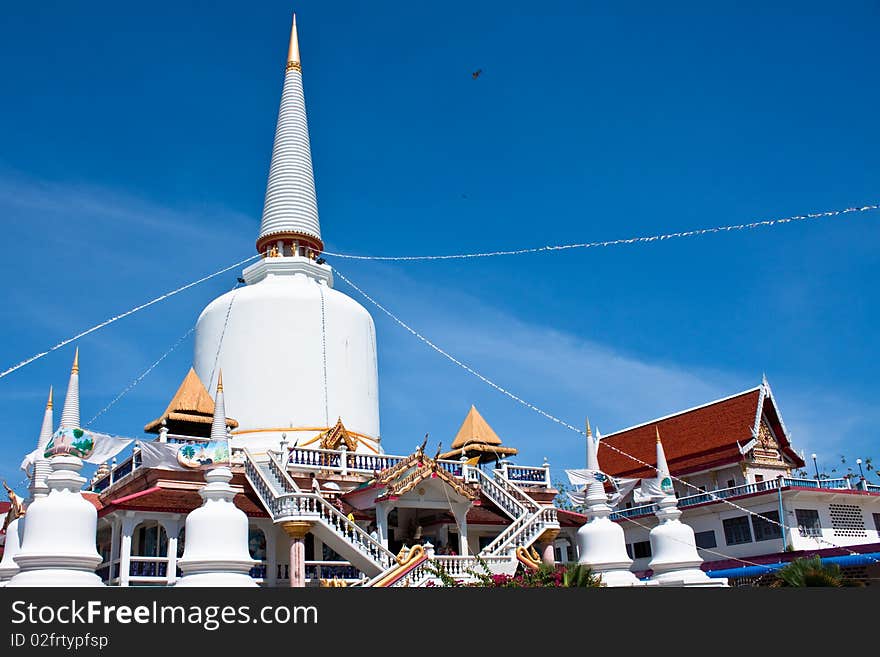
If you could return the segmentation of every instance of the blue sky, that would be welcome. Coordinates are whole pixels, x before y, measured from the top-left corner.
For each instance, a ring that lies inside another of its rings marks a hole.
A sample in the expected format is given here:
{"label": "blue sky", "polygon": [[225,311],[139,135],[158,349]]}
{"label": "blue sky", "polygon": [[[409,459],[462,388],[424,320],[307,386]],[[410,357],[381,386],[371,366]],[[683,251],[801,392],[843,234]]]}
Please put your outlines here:
{"label": "blue sky", "polygon": [[[0,206],[5,302],[0,308],[2,368],[141,301],[254,253],[280,93],[291,10],[297,14],[322,232],[329,251],[392,254],[469,251],[654,234],[868,204],[880,201],[876,3],[710,3],[488,3],[210,3],[153,3],[148,11],[116,2],[10,4],[0,27]],[[761,230],[614,248],[463,261],[399,264],[332,262],[354,281],[430,338],[499,384],[576,425],[588,414],[605,433],[755,386],[766,372],[797,449],[818,453],[821,465],[878,454],[877,282],[880,271],[878,212]],[[368,306],[377,323],[383,441],[387,452],[409,452],[426,432],[447,445],[472,402],[507,442],[521,449],[521,462],[581,465],[584,445],[576,436],[500,395],[428,349]],[[85,423],[190,328],[205,304],[236,283],[234,271],[81,340],[82,414]],[[61,406],[73,345],[0,380],[0,409],[6,425],[0,477],[19,482],[18,462],[36,441],[47,389],[53,383]],[[164,408],[191,361],[191,338],[94,425],[99,430],[136,437]]]}

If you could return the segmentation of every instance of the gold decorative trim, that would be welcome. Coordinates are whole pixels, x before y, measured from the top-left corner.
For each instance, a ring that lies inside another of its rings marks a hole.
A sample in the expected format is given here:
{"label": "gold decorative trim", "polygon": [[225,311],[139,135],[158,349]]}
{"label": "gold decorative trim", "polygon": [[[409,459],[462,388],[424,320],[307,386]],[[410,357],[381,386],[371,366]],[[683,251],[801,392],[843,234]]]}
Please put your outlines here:
{"label": "gold decorative trim", "polygon": [[289,537],[296,539],[302,539],[311,529],[313,523],[306,521],[287,521],[280,524]]}
{"label": "gold decorative trim", "polygon": [[302,69],[300,62],[291,61],[287,63],[286,68],[286,72],[289,72],[291,70],[295,70],[301,73]]}

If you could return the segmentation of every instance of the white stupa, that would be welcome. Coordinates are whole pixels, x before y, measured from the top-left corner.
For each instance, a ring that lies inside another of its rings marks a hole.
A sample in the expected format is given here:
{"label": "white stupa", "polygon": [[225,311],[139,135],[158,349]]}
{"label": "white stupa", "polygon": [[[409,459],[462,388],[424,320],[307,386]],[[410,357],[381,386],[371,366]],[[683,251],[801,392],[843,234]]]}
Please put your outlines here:
{"label": "white stupa", "polygon": [[[35,499],[48,495],[49,489],[46,480],[51,471],[51,466],[48,460],[43,457],[43,453],[52,435],[53,423],[53,392],[50,386],[48,398],[39,435],[35,460],[31,467],[30,485],[29,489],[31,494],[28,504]],[[14,559],[20,550],[21,540],[24,530],[25,517],[21,517],[11,521],[7,527],[3,556],[0,562],[0,586],[4,586],[20,569]]]}
{"label": "white stupa", "polygon": [[[83,466],[82,458],[69,452],[60,451],[49,459],[52,470],[46,481],[49,489],[48,495],[38,497],[28,506],[20,548],[14,559],[20,570],[8,583],[8,587],[25,586],[67,587],[72,586],[104,586],[94,569],[103,561],[96,549],[95,539],[97,524],[97,509],[81,495],[81,490],[87,479],[78,475]],[[78,350],[75,356],[57,438],[65,430],[79,429],[80,423],[79,405]]]}
{"label": "white stupa", "polygon": [[[612,509],[607,503],[608,497],[600,480],[594,477],[585,492],[585,514],[589,520],[577,531],[578,563],[591,567],[593,571],[600,575],[604,584],[609,587],[630,586],[638,586],[643,584],[629,569],[633,560],[627,555],[624,532],[621,526],[609,519]],[[587,426],[587,470],[597,473],[600,471],[597,453],[597,440],[594,440],[588,421]]]}
{"label": "white stupa", "polygon": [[[187,515],[185,529],[186,540],[184,553],[178,563],[184,576],[175,583],[179,587],[257,587],[256,581],[249,576],[249,571],[257,562],[250,557],[248,546],[248,519],[245,513],[234,505],[235,491],[229,483],[233,475],[227,466],[216,466],[205,473],[207,484],[198,491],[204,504]],[[218,384],[210,440],[215,443],[226,439],[226,421],[222,375],[218,375]]]}
{"label": "white stupa", "polygon": [[233,446],[246,445],[253,453],[278,448],[282,433],[299,444],[332,427],[340,418],[351,436],[358,439],[357,452],[379,452],[378,373],[374,322],[365,308],[348,296],[333,289],[332,269],[316,261],[323,250],[312,169],[296,24],[294,19],[257,250],[265,256],[242,272],[247,285],[227,293],[208,304],[197,321],[194,357],[195,371],[210,390],[222,366],[230,393],[226,400],[228,412],[240,422],[233,436]]}
{"label": "white stupa", "polygon": [[727,578],[711,578],[699,568],[703,561],[697,551],[694,532],[692,528],[679,520],[681,512],[677,507],[677,500],[672,490],[670,473],[658,430],[656,446],[658,479],[661,490],[668,493],[657,502],[658,508],[655,514],[660,523],[649,532],[652,555],[649,567],[654,572],[650,580],[662,586],[715,587],[727,587]]}

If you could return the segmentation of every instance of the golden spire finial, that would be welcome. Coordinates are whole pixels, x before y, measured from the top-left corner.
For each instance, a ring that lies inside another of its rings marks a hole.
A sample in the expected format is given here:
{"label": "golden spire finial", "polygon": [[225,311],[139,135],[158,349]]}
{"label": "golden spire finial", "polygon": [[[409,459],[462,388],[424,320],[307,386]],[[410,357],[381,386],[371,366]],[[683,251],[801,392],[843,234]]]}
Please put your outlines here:
{"label": "golden spire finial", "polygon": [[300,54],[299,51],[298,37],[296,25],[296,17],[294,12],[293,17],[290,40],[288,58],[286,69],[288,71],[294,69],[301,72]]}
{"label": "golden spire finial", "polygon": [[588,416],[586,419],[586,436],[590,437],[592,436],[592,432]]}
{"label": "golden spire finial", "polygon": [[222,392],[223,390],[222,375],[222,368],[219,372],[218,377],[217,392]]}
{"label": "golden spire finial", "polygon": [[53,408],[53,388],[51,385],[50,387],[46,408],[48,410]]}
{"label": "golden spire finial", "polygon": [[72,364],[71,374],[75,374],[79,372],[78,357],[78,347],[76,347],[73,365]]}
{"label": "golden spire finial", "polygon": [[661,441],[659,432],[659,428],[655,425],[656,442],[659,444]]}

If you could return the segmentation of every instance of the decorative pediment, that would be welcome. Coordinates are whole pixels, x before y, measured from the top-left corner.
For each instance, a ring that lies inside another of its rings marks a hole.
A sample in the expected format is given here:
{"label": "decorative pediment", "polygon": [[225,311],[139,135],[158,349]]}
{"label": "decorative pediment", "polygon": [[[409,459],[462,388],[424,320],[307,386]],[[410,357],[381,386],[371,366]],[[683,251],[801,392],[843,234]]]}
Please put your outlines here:
{"label": "decorative pediment", "polygon": [[782,458],[779,443],[773,431],[767,422],[766,418],[762,418],[759,427],[757,439],[757,444],[753,449],[752,454],[755,461],[765,463],[777,465],[782,462]]}
{"label": "decorative pediment", "polygon": [[342,422],[341,418],[338,418],[337,423],[332,427],[321,434],[320,443],[320,448],[330,450],[338,450],[343,443],[349,451],[355,451],[357,444],[357,440],[347,431]]}
{"label": "decorative pediment", "polygon": [[438,479],[450,487],[460,496],[472,501],[478,499],[478,493],[473,487],[461,482],[440,466],[438,461],[424,454],[423,447],[397,464],[378,473],[375,482],[386,486],[385,493],[380,497],[400,496],[415,488],[419,483],[427,479]]}

